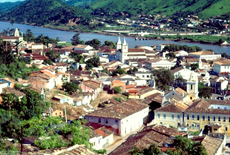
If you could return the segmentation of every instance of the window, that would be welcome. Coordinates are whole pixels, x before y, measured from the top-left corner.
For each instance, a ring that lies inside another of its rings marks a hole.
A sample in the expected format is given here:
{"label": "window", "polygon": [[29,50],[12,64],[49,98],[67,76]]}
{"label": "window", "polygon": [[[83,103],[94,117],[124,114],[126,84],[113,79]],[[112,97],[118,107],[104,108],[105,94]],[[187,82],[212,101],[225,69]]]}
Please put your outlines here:
{"label": "window", "polygon": [[166,114],[163,115],[164,119],[166,119]]}
{"label": "window", "polygon": [[164,123],[160,122],[161,125]]}
{"label": "window", "polygon": [[189,124],[187,124],[187,127],[189,127]]}
{"label": "window", "polygon": [[223,117],[223,122],[226,122],[226,117]]}
{"label": "window", "polygon": [[54,114],[57,115],[57,113]]}
{"label": "window", "polygon": [[230,121],[230,116],[229,118],[229,123]]}
{"label": "window", "polygon": [[118,123],[118,120],[115,120],[116,123]]}
{"label": "window", "polygon": [[172,119],[174,119],[174,115],[172,115]]}
{"label": "window", "polygon": [[208,116],[208,121],[210,121],[210,116]]}
{"label": "window", "polygon": [[190,97],[190,100],[192,100],[192,97]]}
{"label": "window", "polygon": [[158,118],[160,118],[160,114],[158,114]]}
{"label": "window", "polygon": [[192,120],[194,120],[194,115],[192,115]]}
{"label": "window", "polygon": [[98,121],[98,123],[101,123],[101,118],[99,118]]}
{"label": "window", "polygon": [[189,115],[187,115],[187,120],[189,120]]}
{"label": "window", "polygon": [[221,117],[218,117],[218,121],[221,121]]}
{"label": "window", "polygon": [[108,119],[106,119],[105,123],[108,124]]}
{"label": "window", "polygon": [[199,120],[199,115],[197,115],[197,120]]}
{"label": "window", "polygon": [[213,116],[213,121],[215,121],[215,116]]}
{"label": "window", "polygon": [[203,114],[202,120],[203,118],[203,122],[205,120],[205,116]]}
{"label": "window", "polygon": [[200,129],[200,125],[198,123],[197,125],[197,129]]}
{"label": "window", "polygon": [[180,115],[177,115],[177,118],[180,119]]}
{"label": "window", "polygon": [[225,131],[228,131],[228,127],[225,127]]}
{"label": "window", "polygon": [[192,84],[191,87],[191,91],[193,87],[193,86]]}

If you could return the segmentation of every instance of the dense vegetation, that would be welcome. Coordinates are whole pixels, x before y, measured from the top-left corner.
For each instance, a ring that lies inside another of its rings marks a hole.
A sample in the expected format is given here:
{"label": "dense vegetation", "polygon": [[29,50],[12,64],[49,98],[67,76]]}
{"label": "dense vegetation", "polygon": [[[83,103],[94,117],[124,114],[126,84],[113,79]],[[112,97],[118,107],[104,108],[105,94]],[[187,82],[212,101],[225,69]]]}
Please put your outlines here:
{"label": "dense vegetation", "polygon": [[87,13],[83,10],[79,8],[70,6],[66,4],[61,0],[28,0],[23,3],[9,12],[5,13],[0,16],[0,19],[6,21],[10,21],[14,23],[28,23],[38,25],[43,25],[50,24],[57,25],[57,26],[61,24],[68,24],[68,23],[71,19],[73,23],[77,24],[81,23],[82,24],[87,24],[90,20],[90,18]]}
{"label": "dense vegetation", "polygon": [[19,1],[17,2],[10,2],[0,3],[0,13],[3,13],[9,11],[17,6],[22,2]]}
{"label": "dense vegetation", "polygon": [[193,42],[204,43],[208,43],[215,44],[219,45],[225,41],[230,42],[230,37],[223,36],[219,36],[203,35],[186,35],[180,36],[182,35],[173,35],[175,36],[169,35],[150,35],[146,37],[149,37],[147,38],[156,39],[166,40],[183,41]]}
{"label": "dense vegetation", "polygon": [[106,0],[102,1],[100,0],[96,0],[87,4],[93,9],[93,13],[99,15],[110,15],[121,16],[122,12],[132,16],[134,15],[141,14],[149,14],[154,15],[158,14],[167,15],[175,15],[184,16],[190,14],[196,14],[203,18],[208,18],[212,16],[228,15],[230,13],[229,9],[230,3],[230,1],[224,0],[195,0],[191,1],[183,0],[184,1],[178,0],[147,0],[143,1],[135,0],[119,0],[115,1],[111,0]]}

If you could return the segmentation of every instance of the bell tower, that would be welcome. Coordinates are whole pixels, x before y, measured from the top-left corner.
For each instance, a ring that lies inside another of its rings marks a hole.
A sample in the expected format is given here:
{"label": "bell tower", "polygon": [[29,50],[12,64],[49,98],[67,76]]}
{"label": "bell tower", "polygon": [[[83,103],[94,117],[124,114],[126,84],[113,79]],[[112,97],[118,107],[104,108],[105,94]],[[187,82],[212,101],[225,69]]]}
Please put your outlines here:
{"label": "bell tower", "polygon": [[121,50],[122,46],[121,40],[120,39],[120,35],[118,38],[116,50]]}
{"label": "bell tower", "polygon": [[18,28],[17,29],[16,27],[14,36],[16,37],[20,37],[20,34]]}
{"label": "bell tower", "polygon": [[192,72],[188,81],[187,82],[187,91],[189,99],[189,100],[193,100],[198,98],[198,92],[199,94],[198,89],[198,76],[193,72]]}
{"label": "bell tower", "polygon": [[126,58],[127,60],[128,48],[128,43],[127,45],[126,40],[124,36],[124,42],[123,43],[121,52],[122,56],[122,61],[120,62],[125,63]]}

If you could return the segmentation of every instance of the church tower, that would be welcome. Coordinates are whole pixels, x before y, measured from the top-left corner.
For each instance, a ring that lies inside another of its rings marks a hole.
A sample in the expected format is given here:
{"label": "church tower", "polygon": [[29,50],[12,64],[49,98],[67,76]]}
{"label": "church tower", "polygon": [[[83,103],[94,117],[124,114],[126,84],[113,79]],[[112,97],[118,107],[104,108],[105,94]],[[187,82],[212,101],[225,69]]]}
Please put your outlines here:
{"label": "church tower", "polygon": [[122,46],[121,40],[120,39],[120,35],[118,38],[116,50],[121,50]]}
{"label": "church tower", "polygon": [[124,36],[124,42],[123,43],[121,52],[122,56],[122,61],[120,62],[125,63],[126,57],[127,59],[128,49],[128,43],[127,45],[126,40]]}
{"label": "church tower", "polygon": [[20,34],[18,28],[17,29],[16,27],[14,36],[16,37],[20,37]]}
{"label": "church tower", "polygon": [[188,81],[187,82],[187,88],[188,98],[189,96],[188,100],[192,100],[191,101],[198,98],[198,92],[199,94],[198,89],[198,76],[193,72],[192,72]]}

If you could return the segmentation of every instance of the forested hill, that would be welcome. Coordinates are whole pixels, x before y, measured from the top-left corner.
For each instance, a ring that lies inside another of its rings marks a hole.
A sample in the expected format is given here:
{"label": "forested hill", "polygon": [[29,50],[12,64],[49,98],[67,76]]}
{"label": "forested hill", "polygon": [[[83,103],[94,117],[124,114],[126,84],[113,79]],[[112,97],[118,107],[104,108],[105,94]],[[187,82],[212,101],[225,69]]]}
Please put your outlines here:
{"label": "forested hill", "polygon": [[17,6],[22,2],[19,1],[17,2],[10,2],[0,3],[0,13],[6,12],[12,9]]}
{"label": "forested hill", "polygon": [[63,1],[69,5],[76,6],[78,6],[83,7],[88,5],[89,2],[92,2],[96,0],[65,0]]}
{"label": "forested hill", "polygon": [[94,14],[100,14],[102,13],[108,15],[113,15],[121,12],[128,13],[131,15],[144,14],[149,14],[153,15],[157,14],[170,15],[175,15],[175,14],[179,15],[196,14],[200,16],[202,18],[208,18],[212,16],[230,15],[230,0],[141,0],[143,1],[137,0],[102,0],[96,0],[91,2],[90,1],[87,5],[93,10],[94,10]]}
{"label": "forested hill", "polygon": [[23,23],[28,24],[26,23],[38,25],[53,24],[51,25],[65,24],[69,22],[71,19],[71,22],[79,23],[83,24],[89,22],[89,20],[90,16],[85,11],[81,9],[76,7],[70,6],[62,1],[63,0],[27,0],[19,5],[19,6],[8,12],[4,13],[0,15],[0,20],[9,21],[15,23]]}

